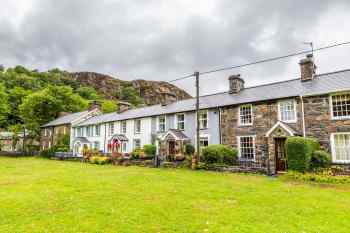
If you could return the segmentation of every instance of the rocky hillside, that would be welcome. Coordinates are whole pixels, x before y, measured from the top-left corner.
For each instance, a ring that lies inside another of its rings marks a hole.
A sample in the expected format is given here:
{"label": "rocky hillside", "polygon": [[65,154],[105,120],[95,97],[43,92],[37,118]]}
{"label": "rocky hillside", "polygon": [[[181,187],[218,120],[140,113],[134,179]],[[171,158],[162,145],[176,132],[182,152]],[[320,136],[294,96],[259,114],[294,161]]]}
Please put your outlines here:
{"label": "rocky hillside", "polygon": [[162,101],[173,100],[179,100],[191,98],[191,96],[183,90],[171,84],[166,82],[152,81],[140,80],[126,81],[117,79],[110,76],[92,72],[77,72],[75,73],[71,73],[72,78],[83,86],[93,87],[98,93],[106,98],[118,100],[119,98],[119,94],[123,87],[132,87],[138,92],[140,96],[144,101],[146,105],[160,104]]}

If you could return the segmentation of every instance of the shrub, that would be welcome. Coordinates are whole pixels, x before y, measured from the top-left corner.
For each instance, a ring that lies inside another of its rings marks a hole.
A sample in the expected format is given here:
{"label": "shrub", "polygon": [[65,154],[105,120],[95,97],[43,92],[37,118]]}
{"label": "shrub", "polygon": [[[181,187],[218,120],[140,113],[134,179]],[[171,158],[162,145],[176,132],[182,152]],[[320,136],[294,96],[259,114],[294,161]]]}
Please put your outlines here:
{"label": "shrub", "polygon": [[349,176],[334,176],[331,171],[325,170],[321,173],[303,173],[292,171],[290,171],[286,174],[282,176],[283,179],[292,180],[297,180],[311,182],[323,183],[340,184],[349,184],[350,180]]}
{"label": "shrub", "polygon": [[49,158],[54,157],[56,151],[56,147],[54,146],[48,149],[43,150],[40,152],[40,156],[44,158]]}
{"label": "shrub", "polygon": [[311,138],[295,137],[291,137],[287,139],[286,145],[286,149],[288,160],[287,158],[288,164],[288,169],[303,172],[307,171],[309,169],[310,165],[311,158],[313,151],[320,148],[319,144],[316,140]]}
{"label": "shrub", "polygon": [[144,151],[141,149],[135,149],[131,154],[131,158],[134,159],[139,159],[144,157]]}
{"label": "shrub", "polygon": [[202,150],[203,161],[207,164],[222,163],[224,163],[228,165],[233,165],[237,160],[238,151],[227,146],[223,145],[210,145]]}
{"label": "shrub", "polygon": [[110,162],[110,159],[108,157],[102,156],[93,156],[89,158],[89,162],[93,164],[97,164],[102,165],[106,164]]}
{"label": "shrub", "polygon": [[193,155],[195,151],[195,149],[193,145],[191,144],[186,144],[185,147],[185,154],[188,155]]}
{"label": "shrub", "polygon": [[156,153],[156,146],[151,144],[146,144],[148,145],[144,145],[143,149],[146,155],[149,156],[154,157]]}
{"label": "shrub", "polygon": [[328,152],[320,150],[315,150],[317,151],[314,151],[311,157],[310,165],[310,169],[314,169],[313,170],[320,168],[326,168],[330,167],[331,163],[331,156]]}

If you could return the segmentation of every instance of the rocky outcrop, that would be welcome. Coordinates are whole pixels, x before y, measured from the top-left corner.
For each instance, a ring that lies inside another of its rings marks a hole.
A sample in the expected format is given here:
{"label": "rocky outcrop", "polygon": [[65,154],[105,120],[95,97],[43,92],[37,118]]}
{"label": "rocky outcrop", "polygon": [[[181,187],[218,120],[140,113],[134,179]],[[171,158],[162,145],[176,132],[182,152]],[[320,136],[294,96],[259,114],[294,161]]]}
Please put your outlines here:
{"label": "rocky outcrop", "polygon": [[139,80],[127,81],[117,79],[111,76],[92,72],[78,72],[74,73],[71,73],[71,77],[78,82],[83,86],[87,86],[95,88],[98,93],[106,98],[118,100],[118,94],[124,86],[131,86],[135,88],[138,92],[140,96],[144,101],[146,105],[150,105],[159,104],[164,102],[164,98],[170,97],[174,100],[181,100],[191,98],[191,97],[188,93],[172,84],[166,82],[156,81]]}

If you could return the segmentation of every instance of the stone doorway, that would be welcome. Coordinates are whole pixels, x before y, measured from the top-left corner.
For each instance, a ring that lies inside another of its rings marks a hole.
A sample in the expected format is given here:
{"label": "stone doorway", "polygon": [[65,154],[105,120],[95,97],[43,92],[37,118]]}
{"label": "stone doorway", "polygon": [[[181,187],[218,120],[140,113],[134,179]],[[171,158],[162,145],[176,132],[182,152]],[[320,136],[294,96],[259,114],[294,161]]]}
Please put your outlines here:
{"label": "stone doorway", "polygon": [[279,121],[267,132],[265,136],[266,136],[268,144],[268,155],[267,166],[270,174],[275,174],[279,172],[287,170],[287,159],[285,147],[285,143],[288,137],[298,135],[296,131],[286,124]]}
{"label": "stone doorway", "polygon": [[287,159],[286,154],[285,143],[287,138],[274,138],[275,148],[275,154],[276,168],[276,172],[282,172],[287,170]]}

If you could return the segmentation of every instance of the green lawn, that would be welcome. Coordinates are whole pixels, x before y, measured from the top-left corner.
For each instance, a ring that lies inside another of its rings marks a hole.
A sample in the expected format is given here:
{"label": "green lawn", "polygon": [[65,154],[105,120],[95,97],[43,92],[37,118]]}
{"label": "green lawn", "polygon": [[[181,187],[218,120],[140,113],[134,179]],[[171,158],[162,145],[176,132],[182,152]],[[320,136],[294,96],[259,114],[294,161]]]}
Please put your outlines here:
{"label": "green lawn", "polygon": [[286,182],[278,179],[261,176],[237,174],[228,174],[187,170],[157,169],[134,167],[101,166],[70,162],[53,161],[34,158],[0,158],[0,232],[20,233],[31,232],[138,232],[182,232],[246,232],[283,233],[296,232],[333,233],[350,232],[350,186],[325,186]]}

